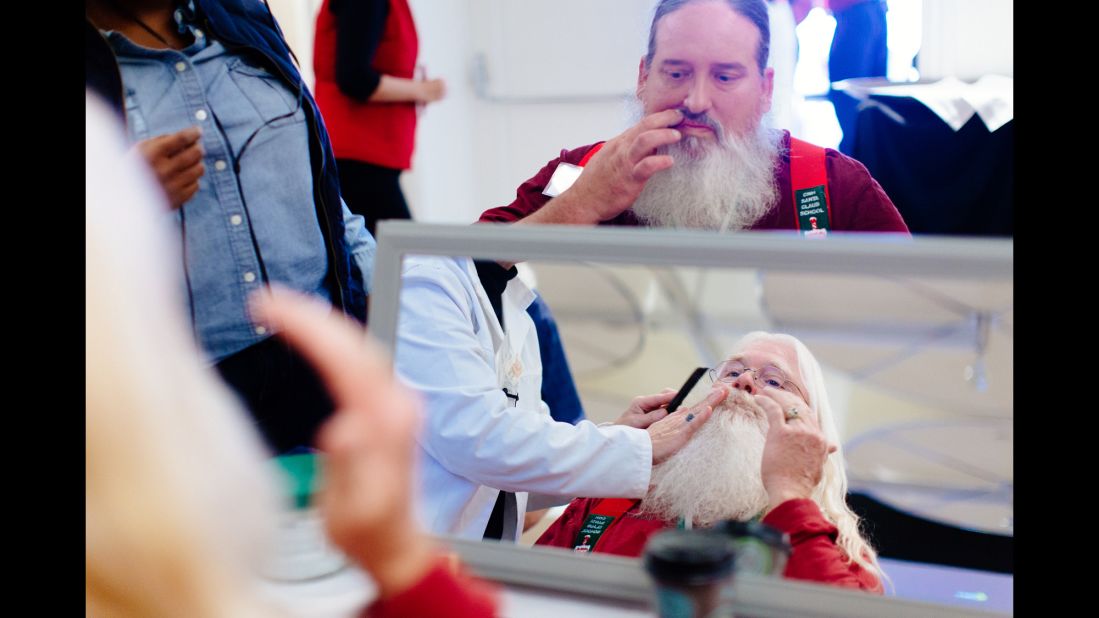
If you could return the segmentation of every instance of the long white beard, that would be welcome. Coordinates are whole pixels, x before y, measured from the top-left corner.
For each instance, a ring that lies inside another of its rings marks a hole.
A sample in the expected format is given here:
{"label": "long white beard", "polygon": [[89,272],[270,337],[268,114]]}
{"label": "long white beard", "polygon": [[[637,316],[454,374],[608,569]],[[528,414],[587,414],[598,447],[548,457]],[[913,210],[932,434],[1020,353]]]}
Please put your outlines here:
{"label": "long white beard", "polygon": [[695,526],[706,527],[724,519],[748,520],[762,511],[768,505],[768,497],[761,478],[761,464],[768,424],[764,413],[744,391],[734,390],[727,400],[716,407],[712,417],[683,449],[666,461],[654,467],[649,490],[640,506],[641,512],[667,521],[674,521],[682,518]]}
{"label": "long white beard", "polygon": [[696,228],[718,230],[739,230],[749,228],[765,216],[778,202],[778,192],[774,176],[782,151],[782,134],[761,122],[757,130],[747,136],[721,135],[716,143],[688,136],[678,143],[657,149],[662,154],[670,154],[676,163],[672,167],[657,173],[650,179],[631,208],[640,221],[653,227]]}

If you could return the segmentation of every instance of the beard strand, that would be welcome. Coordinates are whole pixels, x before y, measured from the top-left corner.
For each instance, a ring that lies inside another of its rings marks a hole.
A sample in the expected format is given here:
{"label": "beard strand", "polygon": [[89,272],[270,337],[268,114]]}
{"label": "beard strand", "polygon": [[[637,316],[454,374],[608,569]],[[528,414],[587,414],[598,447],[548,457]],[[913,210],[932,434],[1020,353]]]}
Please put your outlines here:
{"label": "beard strand", "polygon": [[759,514],[768,505],[768,497],[763,485],[760,470],[768,423],[762,410],[744,391],[734,391],[724,402],[715,408],[713,416],[685,447],[668,460],[654,467],[649,490],[640,506],[640,513],[666,521],[684,520],[701,527],[709,527],[721,520],[730,519],[745,521]]}
{"label": "beard strand", "polygon": [[688,135],[674,144],[657,149],[658,153],[671,155],[675,163],[673,167],[657,173],[650,178],[632,208],[639,221],[652,227],[693,228],[732,231],[750,228],[770,212],[778,202],[778,191],[775,181],[775,172],[782,155],[782,132],[774,130],[762,120],[756,130],[744,136],[720,133],[717,143]]}

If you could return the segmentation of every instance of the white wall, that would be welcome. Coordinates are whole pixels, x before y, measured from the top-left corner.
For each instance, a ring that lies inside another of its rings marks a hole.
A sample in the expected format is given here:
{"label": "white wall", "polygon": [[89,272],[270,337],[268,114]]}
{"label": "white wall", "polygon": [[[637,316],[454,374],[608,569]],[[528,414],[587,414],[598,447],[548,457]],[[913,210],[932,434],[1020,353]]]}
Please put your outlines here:
{"label": "white wall", "polygon": [[558,0],[551,2],[504,0],[411,0],[421,40],[420,60],[432,74],[448,79],[448,98],[427,108],[421,118],[412,173],[405,175],[403,184],[417,219],[436,222],[472,222],[486,209],[512,201],[516,187],[565,149],[612,137],[628,125],[624,101],[635,87],[638,63],[644,47],[650,0]]}
{"label": "white wall", "polygon": [[921,77],[932,79],[953,76],[966,81],[973,81],[986,74],[1013,76],[1013,0],[923,0],[923,36],[917,63]]}

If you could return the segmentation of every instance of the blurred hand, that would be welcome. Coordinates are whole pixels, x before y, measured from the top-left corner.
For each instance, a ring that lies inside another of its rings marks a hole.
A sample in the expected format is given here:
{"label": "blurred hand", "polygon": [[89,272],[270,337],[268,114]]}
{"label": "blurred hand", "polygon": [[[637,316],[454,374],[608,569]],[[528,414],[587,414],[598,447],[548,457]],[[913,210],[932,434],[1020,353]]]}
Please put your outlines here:
{"label": "blurred hand", "polygon": [[[798,395],[775,389],[763,389],[755,397],[755,401],[763,408],[769,424],[761,465],[762,480],[769,497],[769,511],[789,499],[809,498],[821,480],[827,457],[838,449],[836,445],[830,444],[821,429],[817,415]],[[785,413],[793,407],[797,408],[798,416],[788,419]]]}
{"label": "blurred hand", "polygon": [[425,103],[431,103],[443,99],[446,94],[446,88],[445,81],[439,77],[434,79],[426,79],[419,82],[420,102]]}
{"label": "blurred hand", "polygon": [[[653,466],[663,462],[681,449],[700,428],[704,424],[711,418],[713,407],[728,397],[729,387],[723,383],[716,383],[704,400],[687,410],[682,408],[649,426],[647,430],[652,441]],[[675,395],[672,391],[669,400]]]}
{"label": "blurred hand", "polygon": [[411,392],[394,379],[391,366],[382,349],[366,338],[360,326],[324,303],[278,287],[269,294],[256,294],[251,301],[252,316],[279,334],[311,362],[326,385],[338,410],[319,432],[318,445],[324,453],[324,485],[320,500],[329,537],[337,546],[372,575],[383,598],[412,586],[431,568],[435,554],[427,537],[417,529],[411,508],[413,480],[414,442],[420,423],[420,405]]}
{"label": "blurred hand", "polygon": [[201,129],[195,126],[170,134],[158,136],[139,142],[136,147],[149,164],[166,194],[173,209],[178,209],[198,191],[200,179],[204,173],[204,165],[202,161],[204,152],[200,141]]}

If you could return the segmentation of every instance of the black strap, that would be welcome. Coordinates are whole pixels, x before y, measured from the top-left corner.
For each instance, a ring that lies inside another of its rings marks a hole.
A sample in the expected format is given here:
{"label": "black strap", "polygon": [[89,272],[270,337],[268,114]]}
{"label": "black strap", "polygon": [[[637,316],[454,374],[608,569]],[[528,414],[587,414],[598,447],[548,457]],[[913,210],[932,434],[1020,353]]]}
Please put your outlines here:
{"label": "black strap", "polygon": [[[509,281],[519,273],[513,265],[510,269],[505,269],[496,261],[474,261],[479,279],[488,296],[494,312],[503,329],[504,321],[502,309],[502,295]],[[504,517],[508,500],[514,503],[515,499],[513,492],[500,491],[484,533],[484,539],[503,539]],[[504,389],[507,396],[512,396]]]}
{"label": "black strap", "polygon": [[509,492],[500,491],[489,520],[483,538],[486,539],[494,539],[498,540],[502,538],[503,526],[503,517],[505,509],[505,495]]}
{"label": "black strap", "polygon": [[474,264],[482,286],[485,290],[502,329],[506,330],[502,308],[502,295],[509,281],[518,275],[517,267],[513,266],[509,269],[504,269],[498,262],[487,260],[479,261],[475,259]]}

